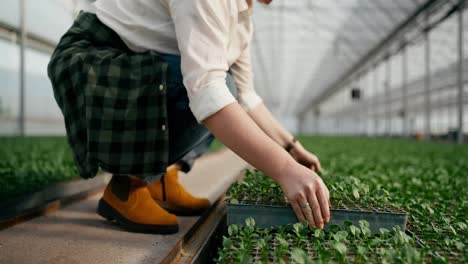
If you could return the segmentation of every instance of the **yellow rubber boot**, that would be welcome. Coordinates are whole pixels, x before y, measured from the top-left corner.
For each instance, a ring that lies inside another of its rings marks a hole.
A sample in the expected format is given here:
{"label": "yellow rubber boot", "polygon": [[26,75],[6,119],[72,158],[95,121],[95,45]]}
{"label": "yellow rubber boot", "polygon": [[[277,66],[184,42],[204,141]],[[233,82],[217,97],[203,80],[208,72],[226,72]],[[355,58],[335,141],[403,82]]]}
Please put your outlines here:
{"label": "yellow rubber boot", "polygon": [[202,198],[197,198],[193,196],[179,183],[178,176],[179,169],[175,166],[171,166],[164,177],[160,180],[148,186],[147,187],[150,192],[152,197],[164,208],[170,212],[179,215],[198,215],[202,213],[211,206],[209,200]]}
{"label": "yellow rubber boot", "polygon": [[97,213],[103,217],[111,221],[115,221],[123,228],[129,231],[145,233],[165,234],[169,234],[178,232],[178,225],[176,216],[169,213],[158,205],[152,198],[145,184],[140,180],[125,176],[113,176],[112,180],[110,181],[105,190],[102,198],[99,202]]}

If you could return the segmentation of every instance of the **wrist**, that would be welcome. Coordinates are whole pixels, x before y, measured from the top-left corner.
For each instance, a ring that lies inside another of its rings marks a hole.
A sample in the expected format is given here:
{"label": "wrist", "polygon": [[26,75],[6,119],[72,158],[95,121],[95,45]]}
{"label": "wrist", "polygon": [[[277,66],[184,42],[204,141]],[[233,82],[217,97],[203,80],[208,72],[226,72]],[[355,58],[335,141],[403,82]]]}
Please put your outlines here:
{"label": "wrist", "polygon": [[289,155],[288,154],[288,158],[284,161],[276,172],[272,174],[272,179],[276,181],[277,183],[281,184],[283,179],[287,178],[284,176],[287,175],[289,170],[290,172],[291,170],[291,168],[295,165],[297,164],[295,160]]}
{"label": "wrist", "polygon": [[299,150],[302,146],[298,140],[294,137],[293,138],[293,139],[288,142],[284,147],[285,150],[291,155],[292,155]]}

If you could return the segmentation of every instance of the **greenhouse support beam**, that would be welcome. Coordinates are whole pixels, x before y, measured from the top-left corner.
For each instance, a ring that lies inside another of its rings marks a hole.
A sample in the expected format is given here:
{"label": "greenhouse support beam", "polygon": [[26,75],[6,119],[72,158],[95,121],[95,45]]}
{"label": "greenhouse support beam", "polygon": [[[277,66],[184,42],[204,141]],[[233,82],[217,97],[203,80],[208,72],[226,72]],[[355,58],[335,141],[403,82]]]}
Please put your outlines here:
{"label": "greenhouse support beam", "polygon": [[[306,129],[305,126],[306,123],[308,118],[307,119],[308,113],[304,114],[297,115],[297,129],[296,134],[304,134]],[[315,124],[316,120],[314,119],[313,121],[315,126]]]}
{"label": "greenhouse support beam", "polygon": [[335,118],[335,128],[337,132],[338,135],[341,135],[340,126],[340,120],[338,116],[336,117]]}
{"label": "greenhouse support beam", "polygon": [[318,109],[317,108],[314,112],[314,117],[315,127],[314,125],[315,130],[315,134],[319,135],[321,132],[320,126],[321,122],[320,115],[320,110]]}
{"label": "greenhouse support beam", "polygon": [[409,133],[408,128],[408,60],[407,45],[405,44],[402,48],[402,95],[403,105],[402,114],[403,129],[402,133],[404,137],[408,137]]}
{"label": "greenhouse support beam", "polygon": [[[369,136],[373,135],[372,134],[372,100],[367,99],[366,102],[367,111],[366,118],[366,134]],[[370,69],[367,74],[367,85],[368,83],[367,89],[369,90],[367,94],[368,94],[368,98],[372,98],[370,97],[373,96],[372,91],[372,69]]]}
{"label": "greenhouse support beam", "polygon": [[463,8],[460,8],[458,12],[458,60],[459,58],[458,67],[458,130],[457,141],[459,144],[463,144],[464,138],[464,129],[463,125],[464,121],[464,115],[463,98],[464,94],[463,92],[464,88],[463,79],[463,71],[464,65],[463,60],[464,52],[463,44],[464,46],[464,33],[463,12]]}
{"label": "greenhouse support beam", "polygon": [[21,36],[20,41],[20,68],[19,73],[20,89],[19,100],[20,98],[19,107],[19,116],[18,118],[19,132],[21,136],[25,136],[25,46],[27,38],[26,25],[26,0],[20,0],[20,31],[21,29],[20,36]]}
{"label": "greenhouse support beam", "polygon": [[[430,65],[431,61],[430,60],[431,48],[429,35],[429,31],[425,31],[424,35],[425,49],[425,72],[424,103],[425,107],[424,108],[424,136],[426,140],[430,140],[431,130],[431,104],[430,100],[431,78],[431,69]],[[426,16],[426,22],[428,19]]]}
{"label": "greenhouse support beam", "polygon": [[362,131],[361,125],[362,126],[363,125],[363,121],[362,110],[363,105],[362,98],[363,91],[362,76],[360,75],[359,74],[353,82],[353,83],[357,83],[355,85],[361,92],[361,97],[357,99],[358,100],[354,103],[357,105],[357,110],[355,115],[356,121],[356,130],[357,134],[361,135]]}
{"label": "greenhouse support beam", "polygon": [[390,136],[391,134],[391,123],[390,106],[389,93],[391,82],[391,61],[390,57],[387,57],[386,62],[386,71],[384,91],[384,98],[385,118],[385,132],[386,136]]}
{"label": "greenhouse support beam", "polygon": [[[54,51],[57,43],[55,43],[31,32],[26,32],[27,37],[27,41],[24,47],[39,51],[43,53],[50,54]],[[4,40],[13,44],[21,45],[21,29],[10,25],[4,22],[0,21],[0,40]]]}
{"label": "greenhouse support beam", "polygon": [[[372,108],[373,117],[374,129],[374,133],[372,134],[377,135],[378,133],[378,121],[376,113],[377,107],[377,103],[375,102],[379,99],[378,98],[374,96],[375,98],[373,102],[372,101],[373,110]],[[378,92],[378,81],[379,83],[378,76],[378,68],[376,64],[373,69],[374,79],[374,94],[377,94]]]}

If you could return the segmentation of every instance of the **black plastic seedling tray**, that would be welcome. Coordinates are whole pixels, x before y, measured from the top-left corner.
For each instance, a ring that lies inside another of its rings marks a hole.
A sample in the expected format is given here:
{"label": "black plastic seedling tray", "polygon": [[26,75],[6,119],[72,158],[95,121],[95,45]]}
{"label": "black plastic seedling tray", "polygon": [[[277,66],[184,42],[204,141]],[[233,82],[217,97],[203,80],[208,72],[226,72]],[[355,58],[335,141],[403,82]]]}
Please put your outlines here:
{"label": "black plastic seedling tray", "polygon": [[[227,224],[244,224],[247,218],[252,217],[255,221],[257,227],[266,228],[274,226],[278,226],[296,223],[297,219],[293,210],[290,206],[276,205],[262,205],[258,204],[254,205],[248,204],[233,204],[227,203]],[[375,234],[378,234],[380,228],[385,228],[391,231],[393,227],[398,226],[404,231],[406,230],[407,217],[407,213],[403,212],[388,212],[370,211],[358,210],[336,209],[331,209],[331,216],[330,223],[324,226],[327,231],[330,225],[337,225],[344,229],[345,225],[345,222],[349,221],[354,225],[359,226],[359,221],[362,220],[369,222],[371,231]]]}

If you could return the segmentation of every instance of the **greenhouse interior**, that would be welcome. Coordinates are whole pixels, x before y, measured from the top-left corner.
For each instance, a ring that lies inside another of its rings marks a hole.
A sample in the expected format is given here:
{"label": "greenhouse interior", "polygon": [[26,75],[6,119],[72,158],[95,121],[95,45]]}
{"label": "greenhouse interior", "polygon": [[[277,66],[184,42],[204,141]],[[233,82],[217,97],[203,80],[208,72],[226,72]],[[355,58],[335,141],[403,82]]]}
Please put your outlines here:
{"label": "greenhouse interior", "polygon": [[134,0],[1,0],[0,11],[0,263],[317,263],[468,263],[468,3],[464,0],[228,0],[223,1],[201,0]]}

